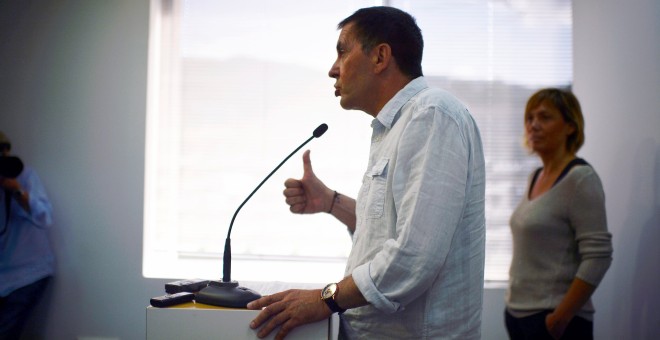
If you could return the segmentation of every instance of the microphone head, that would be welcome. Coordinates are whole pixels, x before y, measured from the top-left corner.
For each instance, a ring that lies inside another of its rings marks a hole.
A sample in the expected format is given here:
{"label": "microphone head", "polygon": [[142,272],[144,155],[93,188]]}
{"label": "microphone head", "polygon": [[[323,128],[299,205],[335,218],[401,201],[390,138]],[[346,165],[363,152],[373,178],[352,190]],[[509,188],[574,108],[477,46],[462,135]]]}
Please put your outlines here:
{"label": "microphone head", "polygon": [[318,138],[322,136],[328,129],[328,125],[324,123],[320,125],[313,131],[313,136],[316,138]]}

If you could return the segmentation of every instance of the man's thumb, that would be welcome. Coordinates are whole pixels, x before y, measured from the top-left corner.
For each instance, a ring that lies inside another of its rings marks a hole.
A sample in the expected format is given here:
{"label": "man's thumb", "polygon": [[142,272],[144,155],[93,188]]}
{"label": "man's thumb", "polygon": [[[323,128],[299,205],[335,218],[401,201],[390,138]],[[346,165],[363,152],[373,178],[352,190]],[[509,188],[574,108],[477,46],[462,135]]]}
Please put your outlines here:
{"label": "man's thumb", "polygon": [[305,177],[309,175],[313,175],[313,171],[311,161],[310,154],[311,150],[306,150],[303,154],[303,166],[304,172],[303,176]]}

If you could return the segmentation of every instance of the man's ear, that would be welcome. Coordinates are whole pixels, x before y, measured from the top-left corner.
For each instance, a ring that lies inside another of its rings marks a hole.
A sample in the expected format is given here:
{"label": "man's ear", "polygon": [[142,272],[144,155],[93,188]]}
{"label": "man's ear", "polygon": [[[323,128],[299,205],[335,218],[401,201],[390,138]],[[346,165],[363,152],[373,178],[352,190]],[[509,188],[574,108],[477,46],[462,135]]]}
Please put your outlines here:
{"label": "man's ear", "polygon": [[372,63],[374,66],[374,70],[377,74],[388,68],[392,60],[391,47],[387,44],[383,43],[378,45],[372,50],[371,59]]}

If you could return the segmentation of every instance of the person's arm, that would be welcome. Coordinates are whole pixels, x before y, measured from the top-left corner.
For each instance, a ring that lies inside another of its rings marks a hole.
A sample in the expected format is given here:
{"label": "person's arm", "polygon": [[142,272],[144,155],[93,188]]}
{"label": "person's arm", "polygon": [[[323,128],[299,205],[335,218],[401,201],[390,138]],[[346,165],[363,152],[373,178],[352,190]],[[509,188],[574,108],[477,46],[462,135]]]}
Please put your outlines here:
{"label": "person's arm", "polygon": [[33,225],[40,228],[46,228],[53,224],[52,211],[52,206],[46,192],[45,188],[36,172],[31,167],[26,167],[23,171],[17,178],[20,188],[24,193],[16,198],[23,209],[20,213],[23,217],[30,219]]}
{"label": "person's arm", "polygon": [[[290,290],[263,297],[248,304],[247,308],[251,310],[262,310],[250,324],[251,329],[259,329],[257,336],[261,338],[268,336],[275,328],[280,327],[274,339],[283,339],[291,330],[302,325],[326,319],[333,313],[321,297],[321,289],[313,290]],[[338,287],[335,297],[335,301],[339,307],[345,309],[354,308],[368,304],[355,284],[350,275],[338,283]]]}
{"label": "person's arm", "polygon": [[545,321],[548,331],[555,339],[559,339],[563,334],[566,328],[572,319],[582,307],[589,299],[597,287],[577,278],[575,278],[572,283],[568,291],[560,303],[552,313],[548,314]]}
{"label": "person's arm", "polygon": [[344,224],[346,225],[350,233],[352,234],[355,232],[356,224],[356,201],[352,198],[344,195],[337,192],[336,195],[333,191],[333,199],[334,201],[329,212],[331,214]]}
{"label": "person's arm", "polygon": [[315,175],[312,168],[309,149],[303,153],[303,165],[304,171],[302,179],[287,179],[285,182],[285,189],[283,192],[291,212],[301,214],[312,214],[322,212],[330,213],[347,226],[350,232],[354,232],[356,223],[355,210],[355,200],[347,196],[341,194],[335,195],[335,191],[329,188],[321,181]]}
{"label": "person's arm", "polygon": [[611,236],[607,228],[604,194],[600,180],[594,171],[590,168],[582,168],[584,173],[577,177],[574,191],[569,204],[569,219],[575,231],[575,242],[577,242],[580,256],[580,263],[575,277],[564,297],[554,311],[546,317],[546,326],[550,334],[556,338],[561,338],[568,324],[589,299],[604,276],[612,261],[612,249]]}
{"label": "person's arm", "polygon": [[344,309],[348,309],[360,307],[369,304],[355,283],[352,276],[349,275],[337,284],[338,288],[335,300],[338,306]]}
{"label": "person's arm", "polygon": [[0,187],[10,192],[12,196],[27,213],[30,214],[30,210],[29,199],[30,196],[28,191],[24,189],[16,178],[2,178],[0,181]]}
{"label": "person's arm", "polygon": [[30,200],[30,196],[29,192],[21,189],[20,189],[16,191],[14,196],[18,202],[21,207],[29,214],[31,213],[30,205],[29,204]]}
{"label": "person's arm", "polygon": [[[259,329],[257,336],[264,337],[271,333],[275,328],[280,327],[275,339],[282,339],[293,329],[299,326],[328,318],[333,313],[321,298],[321,289],[311,290],[297,290],[293,289],[266,296],[251,302],[246,306],[250,310],[262,310],[250,324],[251,329]],[[312,168],[309,149],[303,155],[303,161],[304,173],[302,179],[286,179],[284,195],[291,212],[299,214],[311,214],[323,212],[331,214],[348,227],[351,234],[355,231],[356,221],[355,209],[356,205],[355,200],[330,189],[316,177]],[[367,303],[350,276],[337,283],[338,287],[335,300],[342,309],[354,308]]]}

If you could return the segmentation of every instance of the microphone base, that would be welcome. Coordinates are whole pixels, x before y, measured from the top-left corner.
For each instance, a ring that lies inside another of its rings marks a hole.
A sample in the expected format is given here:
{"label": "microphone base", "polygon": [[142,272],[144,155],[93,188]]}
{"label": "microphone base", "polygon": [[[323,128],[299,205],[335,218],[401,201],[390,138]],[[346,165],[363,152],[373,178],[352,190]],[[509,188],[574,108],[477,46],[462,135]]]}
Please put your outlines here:
{"label": "microphone base", "polygon": [[196,293],[195,300],[196,302],[216,306],[234,308],[239,308],[246,309],[248,303],[257,299],[261,298],[261,295],[255,291],[245,287],[240,287],[237,281],[223,282],[225,281],[210,281],[208,286]]}

